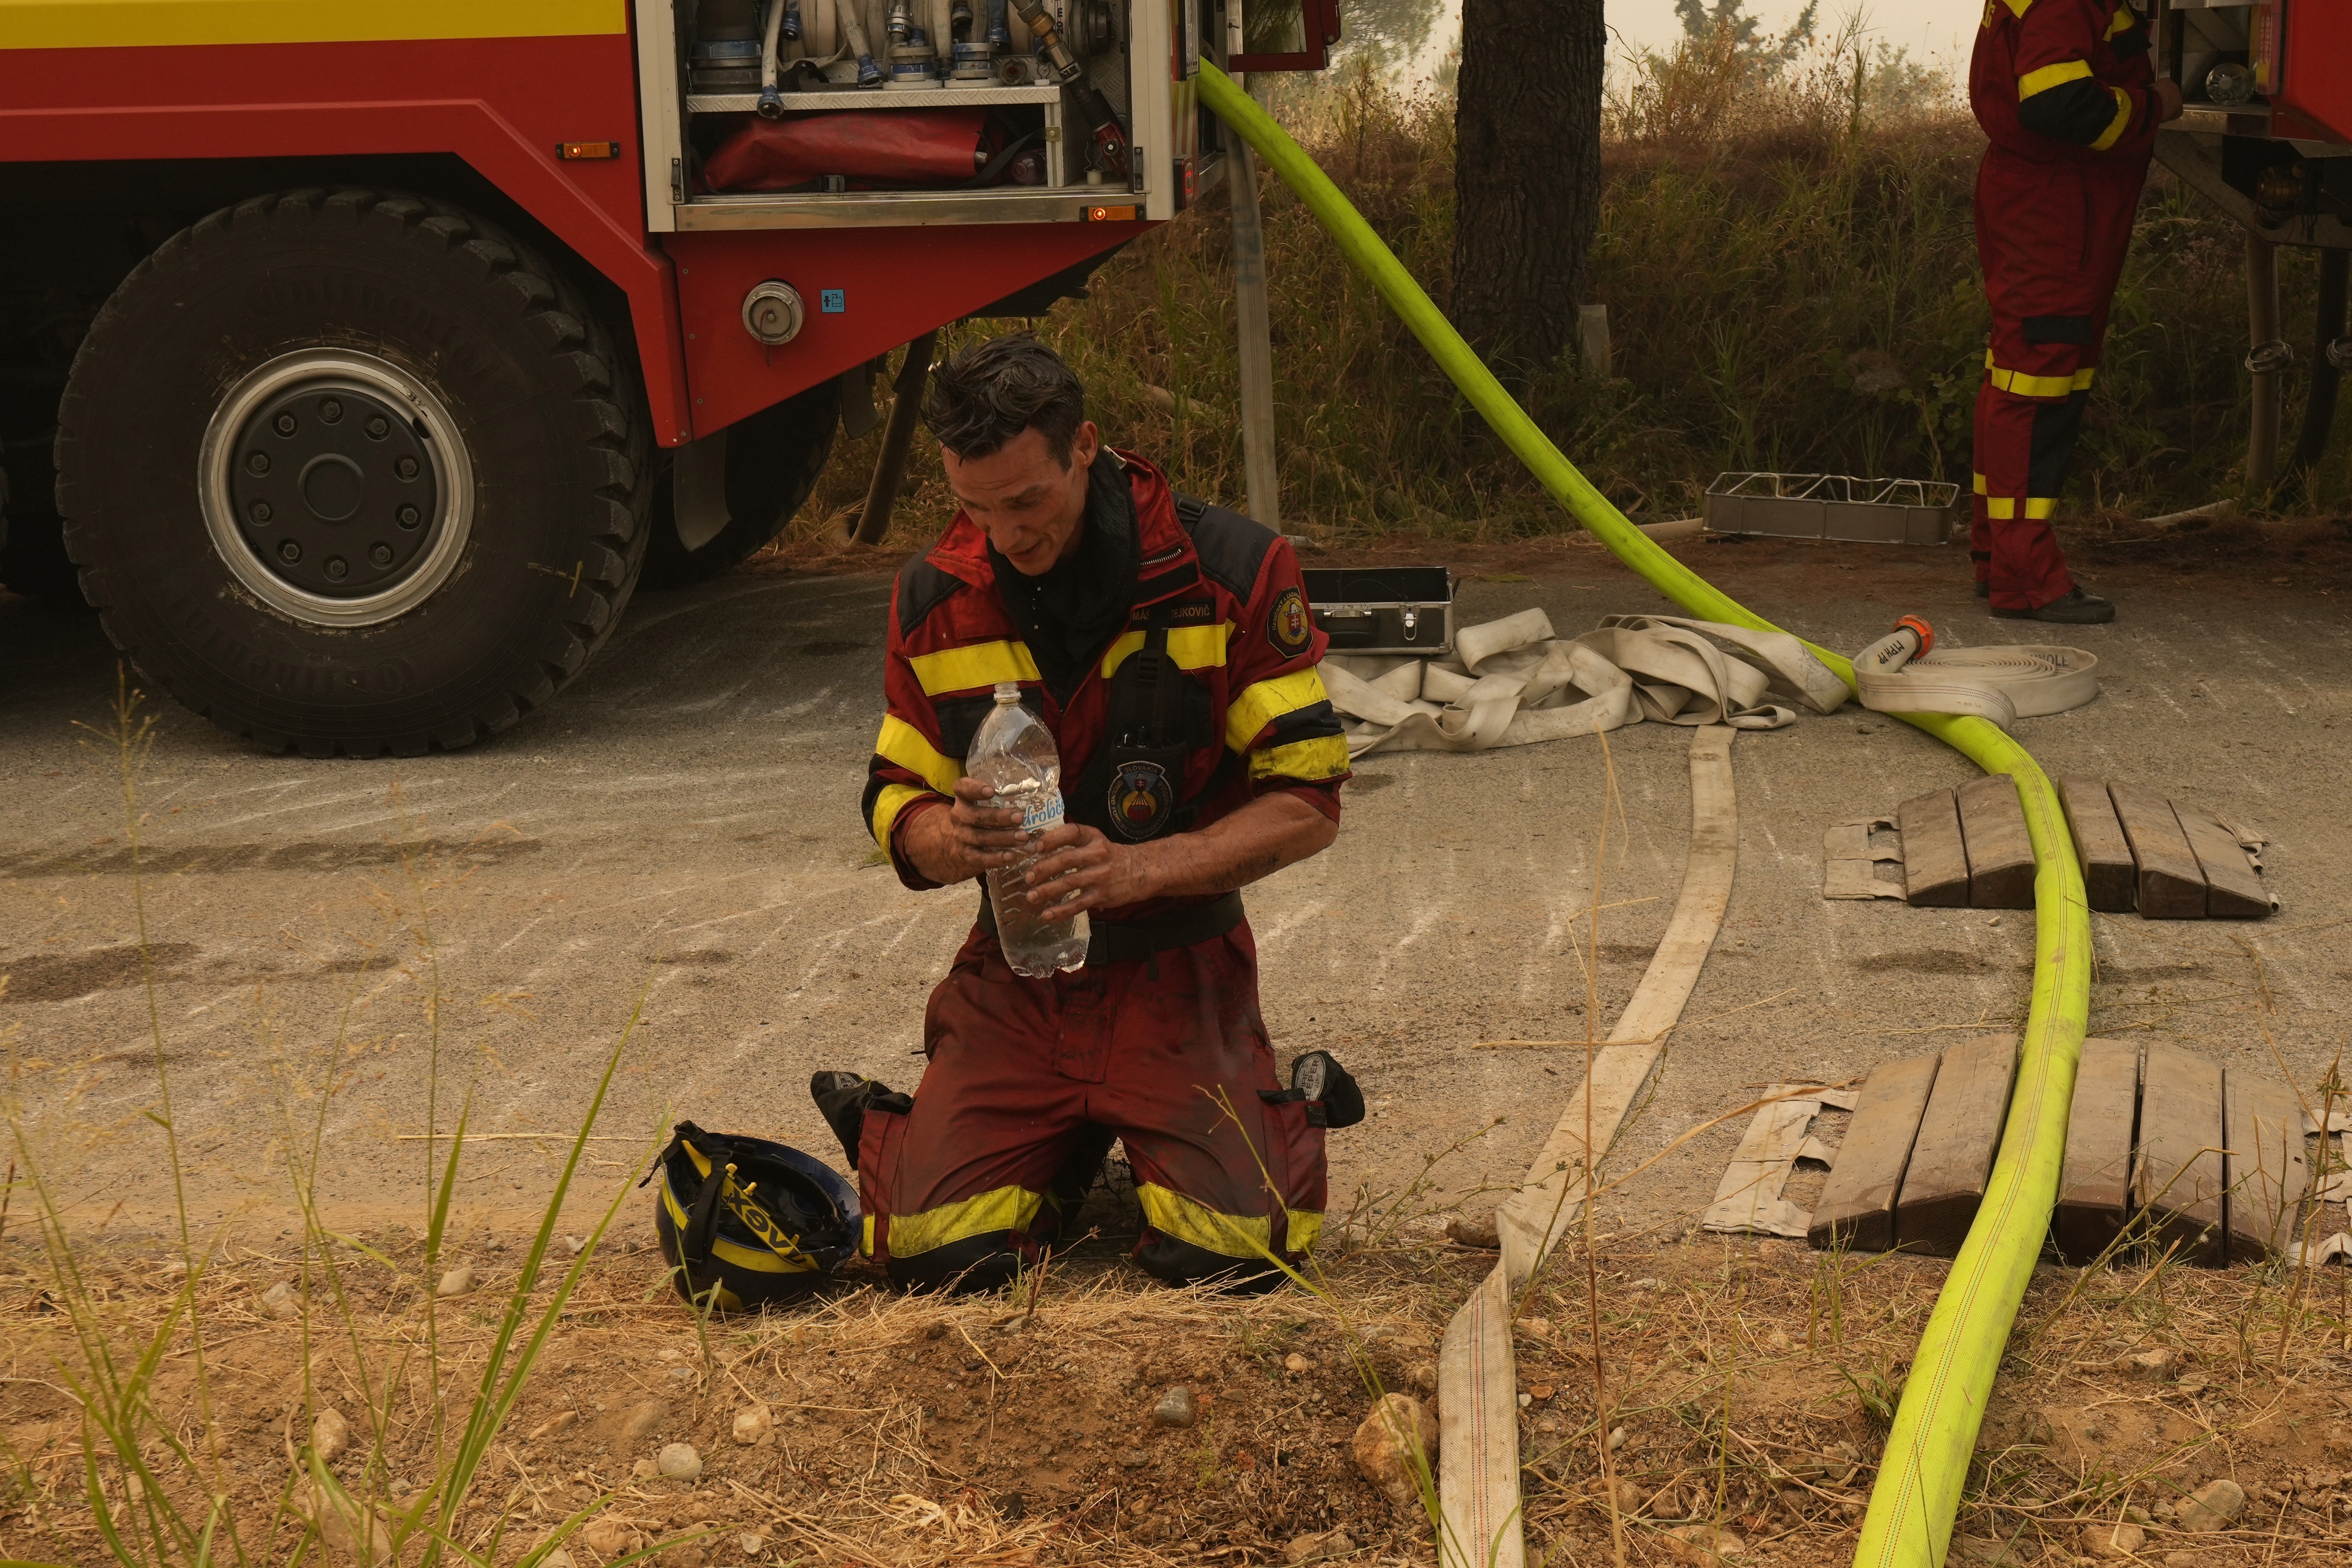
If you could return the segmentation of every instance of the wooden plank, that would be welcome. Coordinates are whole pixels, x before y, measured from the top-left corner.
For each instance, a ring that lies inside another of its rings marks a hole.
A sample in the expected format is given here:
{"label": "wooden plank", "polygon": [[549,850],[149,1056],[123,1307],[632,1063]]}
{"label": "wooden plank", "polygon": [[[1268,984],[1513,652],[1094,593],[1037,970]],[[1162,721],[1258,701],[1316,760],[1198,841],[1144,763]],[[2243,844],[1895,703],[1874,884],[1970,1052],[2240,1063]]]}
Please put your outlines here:
{"label": "wooden plank", "polygon": [[1945,1050],[1904,1179],[1895,1215],[1895,1245],[1906,1253],[1927,1256],[1955,1256],[1977,1213],[1998,1151],[2015,1073],[2018,1036],[2005,1033],[1979,1038]]}
{"label": "wooden plank", "polygon": [[1897,807],[1897,820],[1903,841],[1906,900],[1911,905],[1927,907],[1966,907],[1969,897],[1968,868],[1954,791],[1947,788],[1916,796]]}
{"label": "wooden plank", "polygon": [[1979,777],[1958,787],[1956,798],[1969,879],[1969,908],[2019,910],[2032,908],[2035,865],[2030,836],[2012,777],[2005,773]]}
{"label": "wooden plank", "polygon": [[2081,1266],[2102,1255],[2121,1233],[2129,1213],[2131,1163],[2138,1095],[2139,1060],[2137,1046],[2105,1039],[2084,1040],[2072,1103],[2059,1194],[2052,1224],[2057,1253],[2069,1264]]}
{"label": "wooden plank", "polygon": [[2105,784],[2098,780],[2075,777],[2057,780],[2057,786],[2084,875],[2090,909],[2105,912],[2127,912],[2136,906],[2137,876],[2135,862]]}
{"label": "wooden plank", "polygon": [[2226,1258],[2221,1071],[2219,1065],[2176,1047],[2149,1046],[2142,1068],[2139,1122],[2133,1173],[2133,1208],[2148,1212],[2154,1246],[2159,1253],[2178,1243],[2181,1261],[2219,1268]]}
{"label": "wooden plank", "polygon": [[2234,834],[2209,813],[2174,803],[2175,816],[2207,881],[2206,917],[2225,919],[2261,919],[2273,912],[2270,896]]}
{"label": "wooden plank", "polygon": [[2256,1261],[2285,1250],[2288,1242],[2298,1239],[2301,1207],[2311,1185],[2302,1106],[2287,1084],[2257,1071],[2231,1068],[2224,1073],[2224,1129],[2228,1142],[2228,1246],[2231,1261]]}
{"label": "wooden plank", "polygon": [[1939,1058],[1931,1055],[1882,1065],[1873,1070],[1863,1088],[1835,1163],[1812,1213],[1808,1236],[1812,1247],[1824,1248],[1836,1244],[1864,1251],[1887,1251],[1895,1243],[1894,1208],[1937,1073]]}
{"label": "wooden plank", "polygon": [[2108,790],[2134,857],[2137,877],[2137,908],[2144,919],[2192,919],[2205,916],[2207,895],[2204,875],[2168,802],[2140,786],[2114,782]]}

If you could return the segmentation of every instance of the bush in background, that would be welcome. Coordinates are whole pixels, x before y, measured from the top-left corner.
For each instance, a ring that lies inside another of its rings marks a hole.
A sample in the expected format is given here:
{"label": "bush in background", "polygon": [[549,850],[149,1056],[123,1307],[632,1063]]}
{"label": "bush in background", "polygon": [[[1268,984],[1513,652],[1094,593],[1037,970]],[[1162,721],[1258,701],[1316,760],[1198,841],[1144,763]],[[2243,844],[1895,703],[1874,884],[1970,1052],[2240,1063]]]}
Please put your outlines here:
{"label": "bush in background", "polygon": [[[1852,26],[1785,69],[1759,64],[1725,36],[1636,59],[1610,104],[1603,224],[1591,263],[1594,298],[1610,307],[1614,357],[1606,380],[1562,362],[1535,374],[1522,394],[1547,433],[1638,521],[1689,515],[1718,470],[1761,468],[1969,481],[1972,410],[1988,324],[1975,260],[1971,195],[1981,136],[1949,79],[1884,47],[1868,48]],[[1279,182],[1264,177],[1285,523],[1341,539],[1403,526],[1447,537],[1506,537],[1571,527],[1499,444],[1486,439],[1454,389]],[[2165,510],[2239,492],[2248,415],[2242,232],[2158,167],[2146,195],[2069,494],[2069,510]],[[1232,503],[1243,499],[1225,193],[1221,186],[1195,211],[1137,241],[1097,273],[1087,300],[1061,303],[1035,327],[1080,369],[1110,438],[1166,459],[1185,489]],[[1452,104],[1435,94],[1406,95],[1361,57],[1326,80],[1283,82],[1273,106],[1415,275],[1443,301],[1454,241]],[[2284,321],[2306,354],[2316,275],[2312,252],[2281,255]],[[925,442],[916,473],[928,482],[900,516],[908,542],[935,530],[952,509]],[[2307,489],[2273,498],[2281,508],[2343,507],[2352,486],[2343,442]],[[870,468],[872,437],[843,449],[824,500],[849,505]],[[2305,382],[2292,375],[2285,426],[2291,446]],[[972,323],[956,337],[1002,331],[1004,323]]]}

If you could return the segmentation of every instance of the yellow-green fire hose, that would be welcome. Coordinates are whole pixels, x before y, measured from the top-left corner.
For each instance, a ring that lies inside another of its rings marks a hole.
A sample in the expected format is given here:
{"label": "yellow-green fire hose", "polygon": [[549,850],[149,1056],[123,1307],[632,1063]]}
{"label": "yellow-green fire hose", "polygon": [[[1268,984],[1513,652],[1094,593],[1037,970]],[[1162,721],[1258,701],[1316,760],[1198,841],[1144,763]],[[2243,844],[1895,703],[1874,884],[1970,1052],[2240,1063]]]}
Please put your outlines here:
{"label": "yellow-green fire hose", "polygon": [[[1933,715],[1895,715],[1949,745],[1989,773],[2010,773],[2020,795],[2035,854],[2036,961],[2016,1089],[1988,1191],[1915,1354],[1868,1509],[1854,1562],[1863,1568],[1942,1564],[1988,1395],[2054,1205],[2074,1078],[2087,1018],[2092,943],[2084,883],[2058,799],[2046,775],[2023,747],[1985,719]],[[1486,419],[1561,506],[1627,565],[1693,616],[1767,630],[1776,629],[1662,551],[1584,479],[1510,396],[1328,178],[1231,79],[1205,61],[1199,69],[1202,101],[1290,186]],[[1835,651],[1812,649],[1852,686],[1852,664]]]}

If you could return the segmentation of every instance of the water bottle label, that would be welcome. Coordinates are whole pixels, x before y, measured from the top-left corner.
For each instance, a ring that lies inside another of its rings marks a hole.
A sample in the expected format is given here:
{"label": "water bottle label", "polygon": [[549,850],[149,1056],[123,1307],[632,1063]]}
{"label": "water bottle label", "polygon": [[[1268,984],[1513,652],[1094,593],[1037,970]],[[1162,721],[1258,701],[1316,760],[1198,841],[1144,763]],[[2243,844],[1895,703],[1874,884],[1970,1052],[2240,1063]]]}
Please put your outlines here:
{"label": "water bottle label", "polygon": [[1065,816],[1064,803],[1057,790],[1025,808],[1021,827],[1025,834],[1041,834],[1061,825]]}

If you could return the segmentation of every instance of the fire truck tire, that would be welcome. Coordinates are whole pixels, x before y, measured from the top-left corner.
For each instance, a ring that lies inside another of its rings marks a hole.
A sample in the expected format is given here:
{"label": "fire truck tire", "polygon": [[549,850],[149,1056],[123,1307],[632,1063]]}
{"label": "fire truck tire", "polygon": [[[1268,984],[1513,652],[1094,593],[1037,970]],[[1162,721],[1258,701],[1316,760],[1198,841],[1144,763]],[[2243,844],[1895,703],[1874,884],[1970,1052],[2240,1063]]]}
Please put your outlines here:
{"label": "fire truck tire", "polygon": [[0,587],[24,596],[38,598],[57,608],[88,610],[75,568],[64,548],[58,517],[40,502],[53,490],[46,453],[37,450],[16,452],[16,478],[0,469]]}
{"label": "fire truck tire", "polygon": [[698,549],[687,550],[678,534],[673,500],[671,453],[666,449],[655,454],[650,531],[641,586],[649,590],[688,586],[726,573],[779,537],[813,490],[829,456],[839,422],[840,381],[832,378],[727,427],[725,491],[730,521]]}
{"label": "fire truck tire", "polygon": [[56,443],[66,544],[110,637],[147,679],[223,728],[272,750],[361,756],[459,748],[510,726],[574,678],[615,625],[636,579],[646,546],[649,423],[607,328],[562,275],[499,227],[442,203],[392,192],[307,189],[257,197],[215,213],[168,240],[132,271],[95,319],[71,369]]}

